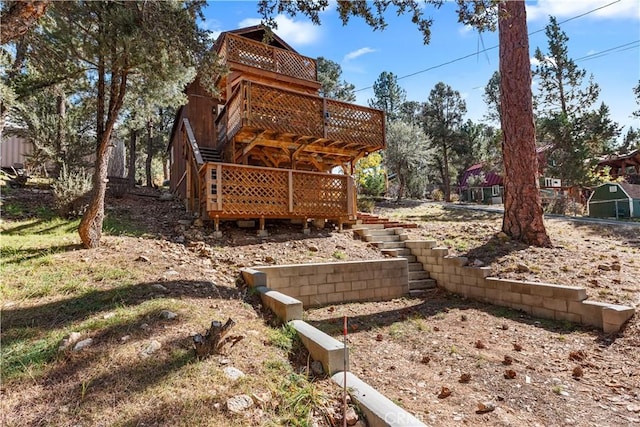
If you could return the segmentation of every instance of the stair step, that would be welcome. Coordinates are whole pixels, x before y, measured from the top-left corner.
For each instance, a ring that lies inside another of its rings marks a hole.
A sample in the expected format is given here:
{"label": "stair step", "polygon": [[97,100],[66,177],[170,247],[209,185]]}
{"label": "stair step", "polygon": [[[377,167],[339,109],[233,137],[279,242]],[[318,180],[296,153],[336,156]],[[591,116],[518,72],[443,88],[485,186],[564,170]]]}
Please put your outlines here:
{"label": "stair step", "polygon": [[373,245],[381,249],[389,249],[404,248],[406,243],[397,241],[395,242],[383,242],[377,241],[379,242],[369,242]]}
{"label": "stair step", "polygon": [[433,279],[422,279],[418,280],[415,280],[409,281],[409,289],[412,290],[420,290],[436,288],[437,284],[435,280]]}
{"label": "stair step", "polygon": [[419,270],[417,271],[409,271],[409,282],[415,281],[418,280],[429,279],[430,277],[429,272],[423,270]]}
{"label": "stair step", "polygon": [[351,227],[352,230],[359,230],[357,231],[363,230],[384,229],[384,225],[382,224],[356,224]]}
{"label": "stair step", "polygon": [[408,270],[410,275],[412,273],[410,272],[420,271],[418,272],[424,271],[422,263],[416,262],[408,262]]}
{"label": "stair step", "polygon": [[366,235],[397,235],[397,233],[401,233],[402,232],[402,228],[396,227],[398,228],[386,228],[368,229],[364,229],[363,234]]}
{"label": "stair step", "polygon": [[394,234],[392,235],[374,235],[376,236],[369,235],[365,235],[364,237],[365,241],[370,242],[400,242],[400,237]]}

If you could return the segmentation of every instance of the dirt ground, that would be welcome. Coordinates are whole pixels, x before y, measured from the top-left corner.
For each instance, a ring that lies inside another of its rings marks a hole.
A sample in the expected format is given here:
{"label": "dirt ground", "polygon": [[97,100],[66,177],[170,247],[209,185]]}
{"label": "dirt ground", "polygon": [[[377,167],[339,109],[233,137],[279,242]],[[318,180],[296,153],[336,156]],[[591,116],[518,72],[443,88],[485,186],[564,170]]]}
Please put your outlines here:
{"label": "dirt ground", "polygon": [[[640,425],[640,321],[636,315],[619,334],[607,335],[590,328],[533,318],[522,313],[461,298],[435,289],[424,298],[330,306],[306,310],[307,321],[340,338],[342,316],[348,316],[351,371],[429,425],[448,426],[470,424],[505,426],[596,425]],[[309,236],[301,234],[301,226],[280,222],[268,223],[269,237],[259,239],[253,229],[239,229],[233,224],[222,224],[223,239],[214,239],[211,228],[191,226],[179,202],[158,200],[156,191],[139,189],[124,198],[108,201],[107,215],[136,223],[148,230],[144,237],[106,237],[103,248],[94,252],[70,251],[56,255],[86,263],[86,258],[117,256],[121,268],[140,268],[139,255],[155,260],[147,272],[149,284],[175,271],[179,277],[189,279],[172,289],[178,299],[209,291],[196,285],[204,277],[225,289],[235,289],[240,268],[259,265],[375,259],[382,257],[377,249],[355,238],[350,230],[312,229]],[[501,215],[450,209],[434,203],[379,206],[376,213],[420,224],[409,232],[412,239],[435,239],[453,254],[466,255],[473,264],[491,266],[497,276],[586,287],[590,299],[640,307],[640,228],[585,225],[553,219],[546,222],[554,247],[549,249],[533,248],[499,237]],[[23,202],[41,205],[49,193],[25,194]],[[245,290],[237,289],[239,300]]]}

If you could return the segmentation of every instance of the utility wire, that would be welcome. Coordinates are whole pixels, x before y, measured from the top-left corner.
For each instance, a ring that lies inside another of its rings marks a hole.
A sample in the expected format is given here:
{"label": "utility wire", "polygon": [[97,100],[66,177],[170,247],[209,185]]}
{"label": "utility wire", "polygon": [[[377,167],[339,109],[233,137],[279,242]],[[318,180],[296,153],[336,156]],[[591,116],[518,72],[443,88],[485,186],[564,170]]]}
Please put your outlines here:
{"label": "utility wire", "polygon": [[594,53],[575,59],[575,61],[587,60],[592,59],[596,59],[605,56],[607,56],[613,53],[617,53],[633,49],[640,47],[640,39],[634,41],[620,45]]}
{"label": "utility wire", "polygon": [[[493,50],[500,46],[496,45],[473,53],[436,65],[402,76],[398,77],[397,80],[401,80],[439,68],[452,64],[488,51]],[[612,2],[562,21],[558,22],[559,25],[577,19],[619,3],[622,0],[616,0]],[[528,36],[542,32],[546,30],[547,27],[528,33]],[[370,89],[374,86],[372,85],[366,87],[354,90],[354,92],[358,92]],[[588,58],[588,56],[577,59],[578,60]],[[622,46],[620,46],[606,50],[615,49]]]}

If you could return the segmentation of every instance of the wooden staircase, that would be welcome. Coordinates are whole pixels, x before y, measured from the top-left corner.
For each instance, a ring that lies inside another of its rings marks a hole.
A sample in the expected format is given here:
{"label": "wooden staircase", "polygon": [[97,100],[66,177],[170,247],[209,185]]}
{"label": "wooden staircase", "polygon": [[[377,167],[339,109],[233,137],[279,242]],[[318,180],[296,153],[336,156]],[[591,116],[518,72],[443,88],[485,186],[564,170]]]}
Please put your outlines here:
{"label": "wooden staircase", "polygon": [[410,249],[405,247],[405,241],[408,237],[403,227],[385,227],[389,222],[382,222],[378,223],[374,223],[354,225],[352,229],[358,234],[360,238],[378,247],[383,254],[393,257],[401,257],[407,259],[408,263],[409,277],[409,294],[416,297],[424,295],[428,289],[432,289],[436,287],[436,281],[429,276],[429,272],[424,270],[422,263],[418,262],[416,256],[412,254]]}
{"label": "wooden staircase", "polygon": [[217,162],[219,163],[223,161],[222,156],[219,150],[213,148],[205,147],[199,147],[199,150],[201,155],[204,162]]}
{"label": "wooden staircase", "polygon": [[384,228],[416,228],[419,226],[414,223],[406,223],[395,221],[391,221],[390,219],[376,215],[361,212],[357,212],[357,223],[368,225],[378,225],[382,224]]}

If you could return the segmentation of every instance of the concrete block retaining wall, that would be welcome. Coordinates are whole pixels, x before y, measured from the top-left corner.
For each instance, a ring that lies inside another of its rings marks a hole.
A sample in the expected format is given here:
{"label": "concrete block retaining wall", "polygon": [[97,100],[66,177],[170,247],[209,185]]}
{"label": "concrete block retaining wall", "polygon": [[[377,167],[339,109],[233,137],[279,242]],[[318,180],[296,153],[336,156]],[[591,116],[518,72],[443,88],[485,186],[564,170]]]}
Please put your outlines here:
{"label": "concrete block retaining wall", "polygon": [[635,310],[631,307],[587,300],[586,288],[495,278],[490,276],[492,272],[489,267],[469,267],[467,258],[449,256],[447,248],[436,247],[436,241],[412,241],[406,240],[405,244],[439,286],[451,292],[482,301],[523,311],[537,317],[559,320],[564,320],[598,327],[608,333],[617,332],[628,319],[633,316]]}
{"label": "concrete block retaining wall", "polygon": [[268,266],[252,267],[253,270],[264,273],[264,277],[251,278],[258,281],[255,286],[265,286],[268,282],[268,287],[301,301],[305,307],[352,301],[386,300],[408,295],[408,264],[405,258],[393,258],[367,261]]}

